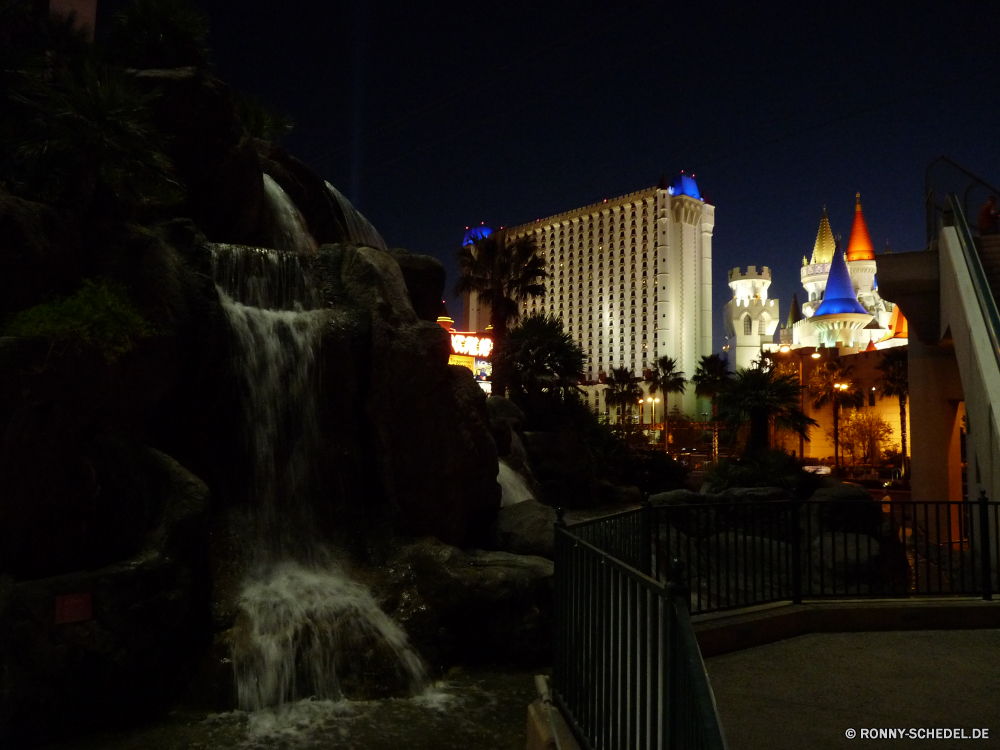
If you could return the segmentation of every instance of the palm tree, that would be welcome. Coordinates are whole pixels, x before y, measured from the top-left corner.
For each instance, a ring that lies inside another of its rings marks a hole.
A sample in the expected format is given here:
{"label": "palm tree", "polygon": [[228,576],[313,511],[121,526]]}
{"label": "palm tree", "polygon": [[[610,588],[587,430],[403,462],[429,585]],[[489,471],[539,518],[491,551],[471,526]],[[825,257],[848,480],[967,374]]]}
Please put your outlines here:
{"label": "palm tree", "polygon": [[[455,288],[456,293],[476,292],[482,302],[489,306],[495,349],[504,348],[510,323],[519,319],[521,304],[525,299],[544,294],[546,273],[543,259],[533,238],[528,236],[510,240],[505,232],[499,231],[462,248],[459,252],[459,264],[460,276]],[[493,375],[493,390],[496,395],[505,395],[508,381],[503,362],[498,362]]]}
{"label": "palm tree", "polygon": [[717,396],[730,382],[732,375],[728,367],[728,359],[718,354],[713,354],[702,357],[692,380],[696,387],[696,396],[703,398],[708,398],[712,400],[713,435],[713,461],[718,461],[718,432],[717,427],[718,413]]}
{"label": "palm tree", "polygon": [[545,392],[557,393],[562,399],[583,378],[585,354],[557,319],[540,314],[532,314],[521,320],[519,324],[510,330],[503,348],[497,352],[494,362],[502,361],[509,376],[512,393],[523,394],[529,397],[536,397]]}
{"label": "palm tree", "polygon": [[878,382],[879,395],[887,398],[896,397],[899,403],[902,463],[902,473],[906,474],[908,469],[907,450],[907,431],[906,406],[908,395],[908,357],[905,349],[893,348],[883,352],[882,360],[878,367],[882,374]]}
{"label": "palm tree", "polygon": [[205,68],[209,63],[209,51],[207,43],[209,28],[208,17],[187,0],[133,0],[113,16],[106,46],[108,56],[112,61],[125,67],[143,69],[192,66]]}
{"label": "palm tree", "polygon": [[809,427],[816,426],[817,422],[804,414],[800,408],[801,390],[797,377],[781,374],[765,368],[755,367],[738,370],[735,374],[719,392],[716,398],[719,416],[728,427],[736,429],[748,424],[749,430],[745,454],[761,454],[770,449],[771,425],[789,429],[807,438]]}
{"label": "palm tree", "polygon": [[653,361],[653,368],[648,379],[650,393],[662,392],[664,396],[664,431],[665,451],[669,452],[668,414],[667,401],[667,396],[672,393],[684,393],[686,382],[683,372],[678,371],[676,360],[668,356],[663,356]]}
{"label": "palm tree", "polygon": [[863,403],[863,394],[856,390],[851,380],[854,367],[840,360],[829,360],[815,369],[810,378],[810,392],[814,396],[813,405],[817,410],[831,404],[833,415],[833,433],[835,453],[835,467],[839,472],[840,464],[840,444],[839,423],[840,409],[844,406],[859,408]]}
{"label": "palm tree", "polygon": [[606,379],[606,386],[605,401],[609,407],[622,407],[622,425],[634,404],[642,397],[642,391],[639,385],[640,379],[634,376],[627,367],[612,368]]}

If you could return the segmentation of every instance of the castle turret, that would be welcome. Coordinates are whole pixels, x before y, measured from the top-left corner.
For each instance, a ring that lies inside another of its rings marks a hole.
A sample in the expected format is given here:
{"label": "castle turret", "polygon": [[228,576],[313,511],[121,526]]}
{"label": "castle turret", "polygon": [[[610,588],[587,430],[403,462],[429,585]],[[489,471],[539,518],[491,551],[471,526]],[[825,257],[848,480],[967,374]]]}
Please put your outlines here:
{"label": "castle turret", "polygon": [[737,369],[750,367],[754,360],[758,359],[763,348],[772,343],[779,319],[779,306],[777,300],[768,299],[768,291],[771,281],[771,270],[767,267],[749,266],[744,273],[739,267],[729,271],[729,285],[734,295],[724,308],[724,314],[727,337],[730,341],[731,361]]}
{"label": "castle turret", "polygon": [[811,320],[819,334],[820,344],[830,347],[835,346],[853,346],[858,336],[858,332],[872,321],[872,317],[858,301],[850,276],[843,252],[837,249],[831,262],[823,301],[815,310]]}
{"label": "castle turret", "polygon": [[803,265],[800,272],[801,282],[808,294],[808,299],[802,306],[801,313],[807,317],[812,315],[822,299],[825,290],[829,268],[836,248],[836,244],[828,218],[825,205],[824,207],[813,250],[809,263]]}

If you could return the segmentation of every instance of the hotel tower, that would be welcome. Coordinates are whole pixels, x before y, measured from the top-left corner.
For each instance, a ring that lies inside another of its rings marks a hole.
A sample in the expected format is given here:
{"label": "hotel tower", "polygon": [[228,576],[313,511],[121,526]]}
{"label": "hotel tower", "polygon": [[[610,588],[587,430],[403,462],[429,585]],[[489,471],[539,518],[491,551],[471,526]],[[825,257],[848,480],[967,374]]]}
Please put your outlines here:
{"label": "hotel tower", "polygon": [[[510,228],[510,237],[533,236],[547,264],[546,294],[524,302],[523,314],[542,313],[556,317],[586,354],[586,378],[594,385],[613,368],[625,367],[640,377],[661,356],[673,357],[686,378],[691,379],[703,355],[712,354],[712,242],[715,208],[702,198],[693,177],[682,174],[667,183]],[[466,323],[470,330],[485,330],[489,314],[473,298],[466,300]],[[669,406],[699,419],[693,385],[682,395],[671,395]],[[596,407],[603,388],[584,387]]]}

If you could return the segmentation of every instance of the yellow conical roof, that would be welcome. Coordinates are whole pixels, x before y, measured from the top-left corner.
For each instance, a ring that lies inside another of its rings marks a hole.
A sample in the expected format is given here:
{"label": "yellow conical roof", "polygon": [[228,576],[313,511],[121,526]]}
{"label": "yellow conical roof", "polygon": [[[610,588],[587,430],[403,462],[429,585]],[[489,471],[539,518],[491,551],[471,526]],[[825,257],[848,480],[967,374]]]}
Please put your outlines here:
{"label": "yellow conical roof", "polygon": [[833,262],[832,261],[836,245],[827,215],[825,205],[823,212],[811,260],[812,264]]}

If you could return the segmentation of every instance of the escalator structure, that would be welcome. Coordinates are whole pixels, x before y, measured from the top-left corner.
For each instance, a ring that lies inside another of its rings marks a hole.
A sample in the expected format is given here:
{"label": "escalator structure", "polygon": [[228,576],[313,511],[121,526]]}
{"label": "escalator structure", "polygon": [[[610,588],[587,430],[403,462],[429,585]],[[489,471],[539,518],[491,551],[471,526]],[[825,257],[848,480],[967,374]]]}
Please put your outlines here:
{"label": "escalator structure", "polygon": [[910,324],[908,344],[912,499],[916,500],[976,500],[983,492],[992,500],[1000,499],[1000,310],[1000,236],[974,234],[967,219],[990,194],[1000,195],[1000,190],[946,157],[939,157],[927,169],[927,250],[885,255],[879,257],[879,286],[884,297],[895,300]]}

